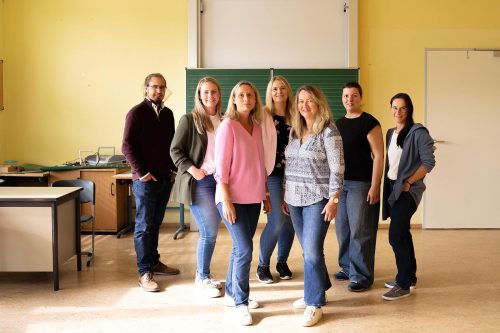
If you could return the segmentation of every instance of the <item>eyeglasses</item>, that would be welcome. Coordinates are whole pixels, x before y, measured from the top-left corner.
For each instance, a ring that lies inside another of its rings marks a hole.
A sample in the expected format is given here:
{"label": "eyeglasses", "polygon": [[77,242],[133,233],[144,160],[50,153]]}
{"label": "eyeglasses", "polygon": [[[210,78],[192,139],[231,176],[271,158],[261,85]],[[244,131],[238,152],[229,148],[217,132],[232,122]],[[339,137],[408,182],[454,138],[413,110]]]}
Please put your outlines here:
{"label": "eyeglasses", "polygon": [[163,91],[166,89],[166,86],[153,85],[149,85],[148,87],[154,90],[158,90]]}
{"label": "eyeglasses", "polygon": [[399,107],[399,108],[396,106],[392,106],[392,110],[395,112],[399,110],[399,111],[403,112],[407,112],[408,110],[409,109],[405,106]]}

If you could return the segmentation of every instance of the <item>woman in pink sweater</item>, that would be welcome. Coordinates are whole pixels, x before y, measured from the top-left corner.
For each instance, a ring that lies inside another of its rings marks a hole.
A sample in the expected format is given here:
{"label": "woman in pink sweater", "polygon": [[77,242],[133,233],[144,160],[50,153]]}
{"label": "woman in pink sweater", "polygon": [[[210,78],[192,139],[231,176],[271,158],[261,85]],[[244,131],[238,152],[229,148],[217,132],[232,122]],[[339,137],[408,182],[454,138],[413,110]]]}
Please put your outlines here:
{"label": "woman in pink sweater", "polygon": [[262,201],[264,205],[264,212],[268,213],[271,209],[270,204],[266,197],[266,173],[264,158],[261,127],[262,111],[260,97],[258,91],[252,83],[241,80],[231,91],[225,118],[218,129],[215,141],[215,177],[217,184],[215,200],[220,214],[231,236],[233,243],[225,285],[225,305],[236,306],[239,319],[242,325],[252,325],[252,317],[247,309],[258,307],[258,303],[249,299],[249,277],[253,248],[253,237],[256,230]]}

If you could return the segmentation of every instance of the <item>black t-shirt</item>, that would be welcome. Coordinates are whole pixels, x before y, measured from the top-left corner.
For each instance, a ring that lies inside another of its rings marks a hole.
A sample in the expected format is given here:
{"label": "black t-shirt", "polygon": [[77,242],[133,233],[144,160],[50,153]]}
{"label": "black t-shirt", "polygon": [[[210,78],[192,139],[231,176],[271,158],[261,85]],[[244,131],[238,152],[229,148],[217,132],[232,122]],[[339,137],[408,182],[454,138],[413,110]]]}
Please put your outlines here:
{"label": "black t-shirt", "polygon": [[379,124],[378,120],[368,113],[364,112],[359,117],[351,119],[344,117],[336,121],[336,125],[342,137],[344,150],[345,170],[344,179],[356,181],[371,181],[372,176],[373,162],[371,151],[367,136],[370,131]]}
{"label": "black t-shirt", "polygon": [[284,176],[285,160],[285,149],[288,143],[289,138],[290,126],[286,122],[286,118],[281,116],[273,115],[273,121],[276,128],[277,136],[277,147],[276,152],[275,165],[273,170],[270,176]]}

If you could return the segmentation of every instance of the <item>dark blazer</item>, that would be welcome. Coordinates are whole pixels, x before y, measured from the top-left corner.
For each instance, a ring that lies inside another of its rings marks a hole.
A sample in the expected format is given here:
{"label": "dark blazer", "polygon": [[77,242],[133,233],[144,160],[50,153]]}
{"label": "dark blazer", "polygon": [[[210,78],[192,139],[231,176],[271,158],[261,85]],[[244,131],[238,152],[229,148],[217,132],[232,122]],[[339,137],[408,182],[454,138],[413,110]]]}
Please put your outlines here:
{"label": "dark blazer", "polygon": [[192,204],[193,185],[196,180],[186,171],[193,165],[199,168],[203,163],[207,149],[208,141],[207,133],[201,134],[197,132],[192,114],[190,113],[181,117],[170,147],[170,155],[174,163],[178,170],[175,182],[172,190],[171,199],[173,201],[185,204]]}

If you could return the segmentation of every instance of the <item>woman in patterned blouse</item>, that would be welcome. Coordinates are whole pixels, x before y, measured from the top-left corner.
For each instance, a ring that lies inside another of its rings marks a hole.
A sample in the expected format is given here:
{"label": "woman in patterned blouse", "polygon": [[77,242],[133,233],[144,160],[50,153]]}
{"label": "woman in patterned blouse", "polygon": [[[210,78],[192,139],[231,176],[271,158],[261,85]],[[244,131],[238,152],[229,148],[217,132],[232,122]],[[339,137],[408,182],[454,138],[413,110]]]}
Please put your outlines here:
{"label": "woman in patterned blouse", "polygon": [[322,315],[322,307],[327,302],[325,293],[331,286],[324,258],[324,242],[330,222],[336,216],[338,200],[343,186],[344,165],[342,141],[340,134],[331,118],[330,108],[324,94],[319,88],[312,86],[303,86],[296,92],[295,105],[296,114],[293,119],[289,143],[285,151],[286,162],[285,173],[285,190],[283,210],[290,214],[296,234],[302,247],[304,262],[304,297],[293,303],[294,308],[306,309],[300,322],[302,326],[311,326],[317,323]]}

